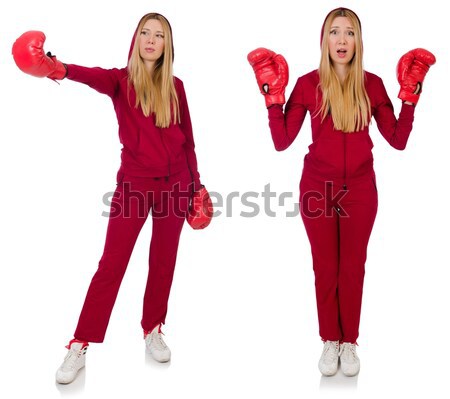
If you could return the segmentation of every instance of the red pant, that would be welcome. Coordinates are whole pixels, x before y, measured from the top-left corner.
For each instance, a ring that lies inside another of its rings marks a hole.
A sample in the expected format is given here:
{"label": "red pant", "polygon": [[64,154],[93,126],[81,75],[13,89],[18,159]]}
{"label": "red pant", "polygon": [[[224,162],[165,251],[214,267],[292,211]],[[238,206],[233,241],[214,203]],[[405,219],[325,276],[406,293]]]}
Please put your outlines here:
{"label": "red pant", "polygon": [[191,173],[187,170],[167,178],[147,178],[118,175],[118,184],[111,203],[111,210],[103,255],[99,263],[98,269],[92,279],[80,316],[74,336],[78,339],[90,342],[103,342],[106,331],[119,288],[140,231],[150,212],[153,224],[149,258],[149,268],[148,279],[143,302],[143,314],[141,325],[144,330],[150,330],[160,323],[164,323],[167,311],[167,305],[175,267],[179,239],[188,208],[191,186]]}
{"label": "red pant", "polygon": [[366,256],[369,239],[376,216],[378,200],[374,174],[357,181],[348,181],[345,188],[342,181],[327,182],[323,179],[317,178],[304,173],[300,183],[300,194],[302,217],[311,246],[315,279],[316,295],[320,335],[323,340],[341,341],[355,343],[358,337]]}

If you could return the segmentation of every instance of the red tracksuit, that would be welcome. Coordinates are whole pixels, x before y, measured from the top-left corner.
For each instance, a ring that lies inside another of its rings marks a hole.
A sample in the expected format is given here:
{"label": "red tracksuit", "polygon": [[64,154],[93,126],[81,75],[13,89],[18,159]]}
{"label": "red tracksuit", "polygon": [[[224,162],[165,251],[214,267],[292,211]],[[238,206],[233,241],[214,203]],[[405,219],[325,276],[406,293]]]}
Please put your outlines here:
{"label": "red tracksuit", "polygon": [[[274,146],[279,152],[289,147],[297,136],[308,111],[311,115],[312,143],[305,158],[300,187],[301,214],[311,246],[314,272],[320,335],[322,339],[355,343],[358,336],[367,246],[377,211],[377,189],[373,167],[372,144],[367,127],[356,133],[345,133],[334,129],[330,113],[321,123],[321,115],[316,115],[321,103],[318,71],[312,71],[298,79],[284,110],[282,106],[276,105],[268,108],[269,122]],[[403,104],[397,120],[392,105],[381,79],[373,74],[365,72],[365,85],[371,104],[371,111],[380,132],[392,147],[401,150],[405,148],[412,126],[414,115],[414,106]]]}
{"label": "red tracksuit", "polygon": [[151,330],[160,323],[164,323],[167,310],[167,304],[174,271],[179,239],[188,208],[190,192],[200,189],[200,183],[189,111],[183,84],[178,78],[174,78],[180,108],[181,122],[172,124],[167,128],[156,128],[154,116],[145,117],[140,107],[135,107],[135,90],[128,87],[127,68],[115,69],[89,68],[67,64],[67,78],[87,85],[111,98],[116,112],[119,128],[119,137],[122,144],[121,165],[117,179],[117,188],[113,198],[104,251],[97,270],[91,282],[74,336],[80,340],[91,342],[103,342],[114,303],[137,237],[150,211],[153,219],[153,226],[149,258],[149,272],[143,307],[142,329]]}

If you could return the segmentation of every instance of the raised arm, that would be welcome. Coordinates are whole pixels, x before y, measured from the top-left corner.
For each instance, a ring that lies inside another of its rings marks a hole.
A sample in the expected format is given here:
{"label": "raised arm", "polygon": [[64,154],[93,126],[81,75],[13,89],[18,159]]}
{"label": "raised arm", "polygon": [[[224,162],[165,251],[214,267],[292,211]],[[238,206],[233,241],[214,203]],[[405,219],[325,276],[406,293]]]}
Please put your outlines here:
{"label": "raised arm", "polygon": [[282,151],[288,148],[293,142],[297,136],[303,124],[307,111],[306,107],[303,100],[303,90],[300,81],[298,80],[285,107],[283,112],[283,105],[274,105],[268,108],[269,125],[273,142],[276,150],[278,151]]}
{"label": "raised arm", "polygon": [[281,151],[289,147],[296,137],[304,120],[306,114],[306,110],[303,106],[299,94],[299,88],[295,88],[284,110],[283,109],[285,102],[285,89],[288,83],[289,77],[289,70],[287,62],[283,56],[265,48],[257,48],[248,54],[247,58],[254,71],[258,86],[265,99],[266,106],[268,109],[269,125],[274,145],[277,151]]}
{"label": "raised arm", "polygon": [[100,93],[107,95],[112,98],[114,97],[119,87],[120,78],[125,78],[125,74],[121,75],[119,69],[107,69],[96,67],[91,68],[72,64],[66,64],[67,70],[67,74],[66,78],[87,85]]}
{"label": "raised arm", "polygon": [[383,136],[393,148],[400,150],[405,149],[413,125],[415,106],[418,102],[422,89],[424,80],[430,66],[435,63],[435,58],[433,54],[426,50],[422,49],[416,49],[410,51],[401,57],[397,65],[397,78],[400,85],[400,90],[398,96],[403,102],[402,106],[398,119],[395,116],[392,104],[380,78],[378,88],[377,103],[375,104],[374,117],[380,131]]}

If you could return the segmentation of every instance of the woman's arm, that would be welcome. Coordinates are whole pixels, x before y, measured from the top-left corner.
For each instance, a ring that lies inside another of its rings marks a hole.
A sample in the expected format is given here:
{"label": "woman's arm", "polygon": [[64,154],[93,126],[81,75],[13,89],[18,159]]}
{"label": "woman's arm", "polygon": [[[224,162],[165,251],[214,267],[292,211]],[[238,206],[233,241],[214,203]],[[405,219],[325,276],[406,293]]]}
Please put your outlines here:
{"label": "woman's arm", "polygon": [[415,106],[419,99],[424,79],[429,69],[436,61],[435,56],[430,52],[424,49],[419,48],[410,51],[401,57],[397,65],[397,78],[400,85],[400,91],[398,97],[403,101],[401,110],[398,119],[395,118],[392,105],[389,99],[382,81],[378,77],[379,81],[377,89],[379,101],[375,108],[374,116],[377,122],[379,130],[391,146],[399,150],[403,150],[406,146],[413,124]]}
{"label": "woman's arm", "polygon": [[404,150],[406,146],[411,131],[413,126],[414,114],[415,109],[414,105],[403,103],[401,109],[398,119],[395,117],[393,106],[388,96],[382,80],[378,78],[379,80],[377,87],[376,105],[375,103],[373,114],[379,130],[388,143],[394,148],[398,150]]}
{"label": "woman's arm", "polygon": [[195,145],[192,126],[188,104],[182,80],[176,79],[176,88],[178,96],[180,111],[180,127],[184,134],[186,139],[184,146],[186,154],[188,165],[194,185],[194,191],[200,190],[201,186],[197,163],[197,159],[195,151]]}
{"label": "woman's arm", "polygon": [[98,67],[90,68],[72,64],[66,64],[67,70],[66,78],[77,82],[85,84],[99,92],[107,95],[112,98],[116,93],[118,89],[121,76],[119,69],[105,69]]}
{"label": "woman's arm", "polygon": [[303,91],[299,79],[297,82],[283,112],[283,105],[274,105],[268,108],[269,125],[274,145],[277,151],[282,151],[288,148],[293,142],[297,136],[304,121],[307,111],[303,99]]}

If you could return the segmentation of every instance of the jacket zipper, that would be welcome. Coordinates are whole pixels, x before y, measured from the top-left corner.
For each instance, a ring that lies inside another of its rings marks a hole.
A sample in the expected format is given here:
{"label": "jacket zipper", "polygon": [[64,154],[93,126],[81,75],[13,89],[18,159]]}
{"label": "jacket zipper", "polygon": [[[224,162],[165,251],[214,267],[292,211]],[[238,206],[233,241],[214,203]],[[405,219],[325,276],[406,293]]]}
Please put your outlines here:
{"label": "jacket zipper", "polygon": [[344,162],[343,181],[343,188],[346,192],[347,190],[347,133],[343,133],[344,137],[343,136],[344,142],[344,146],[343,150],[344,154]]}
{"label": "jacket zipper", "polygon": [[166,174],[165,179],[167,182],[170,176],[170,171],[171,167],[170,160],[169,152],[164,141],[163,136],[162,130],[163,129],[159,128],[161,141],[165,151],[167,158],[167,176]]}

